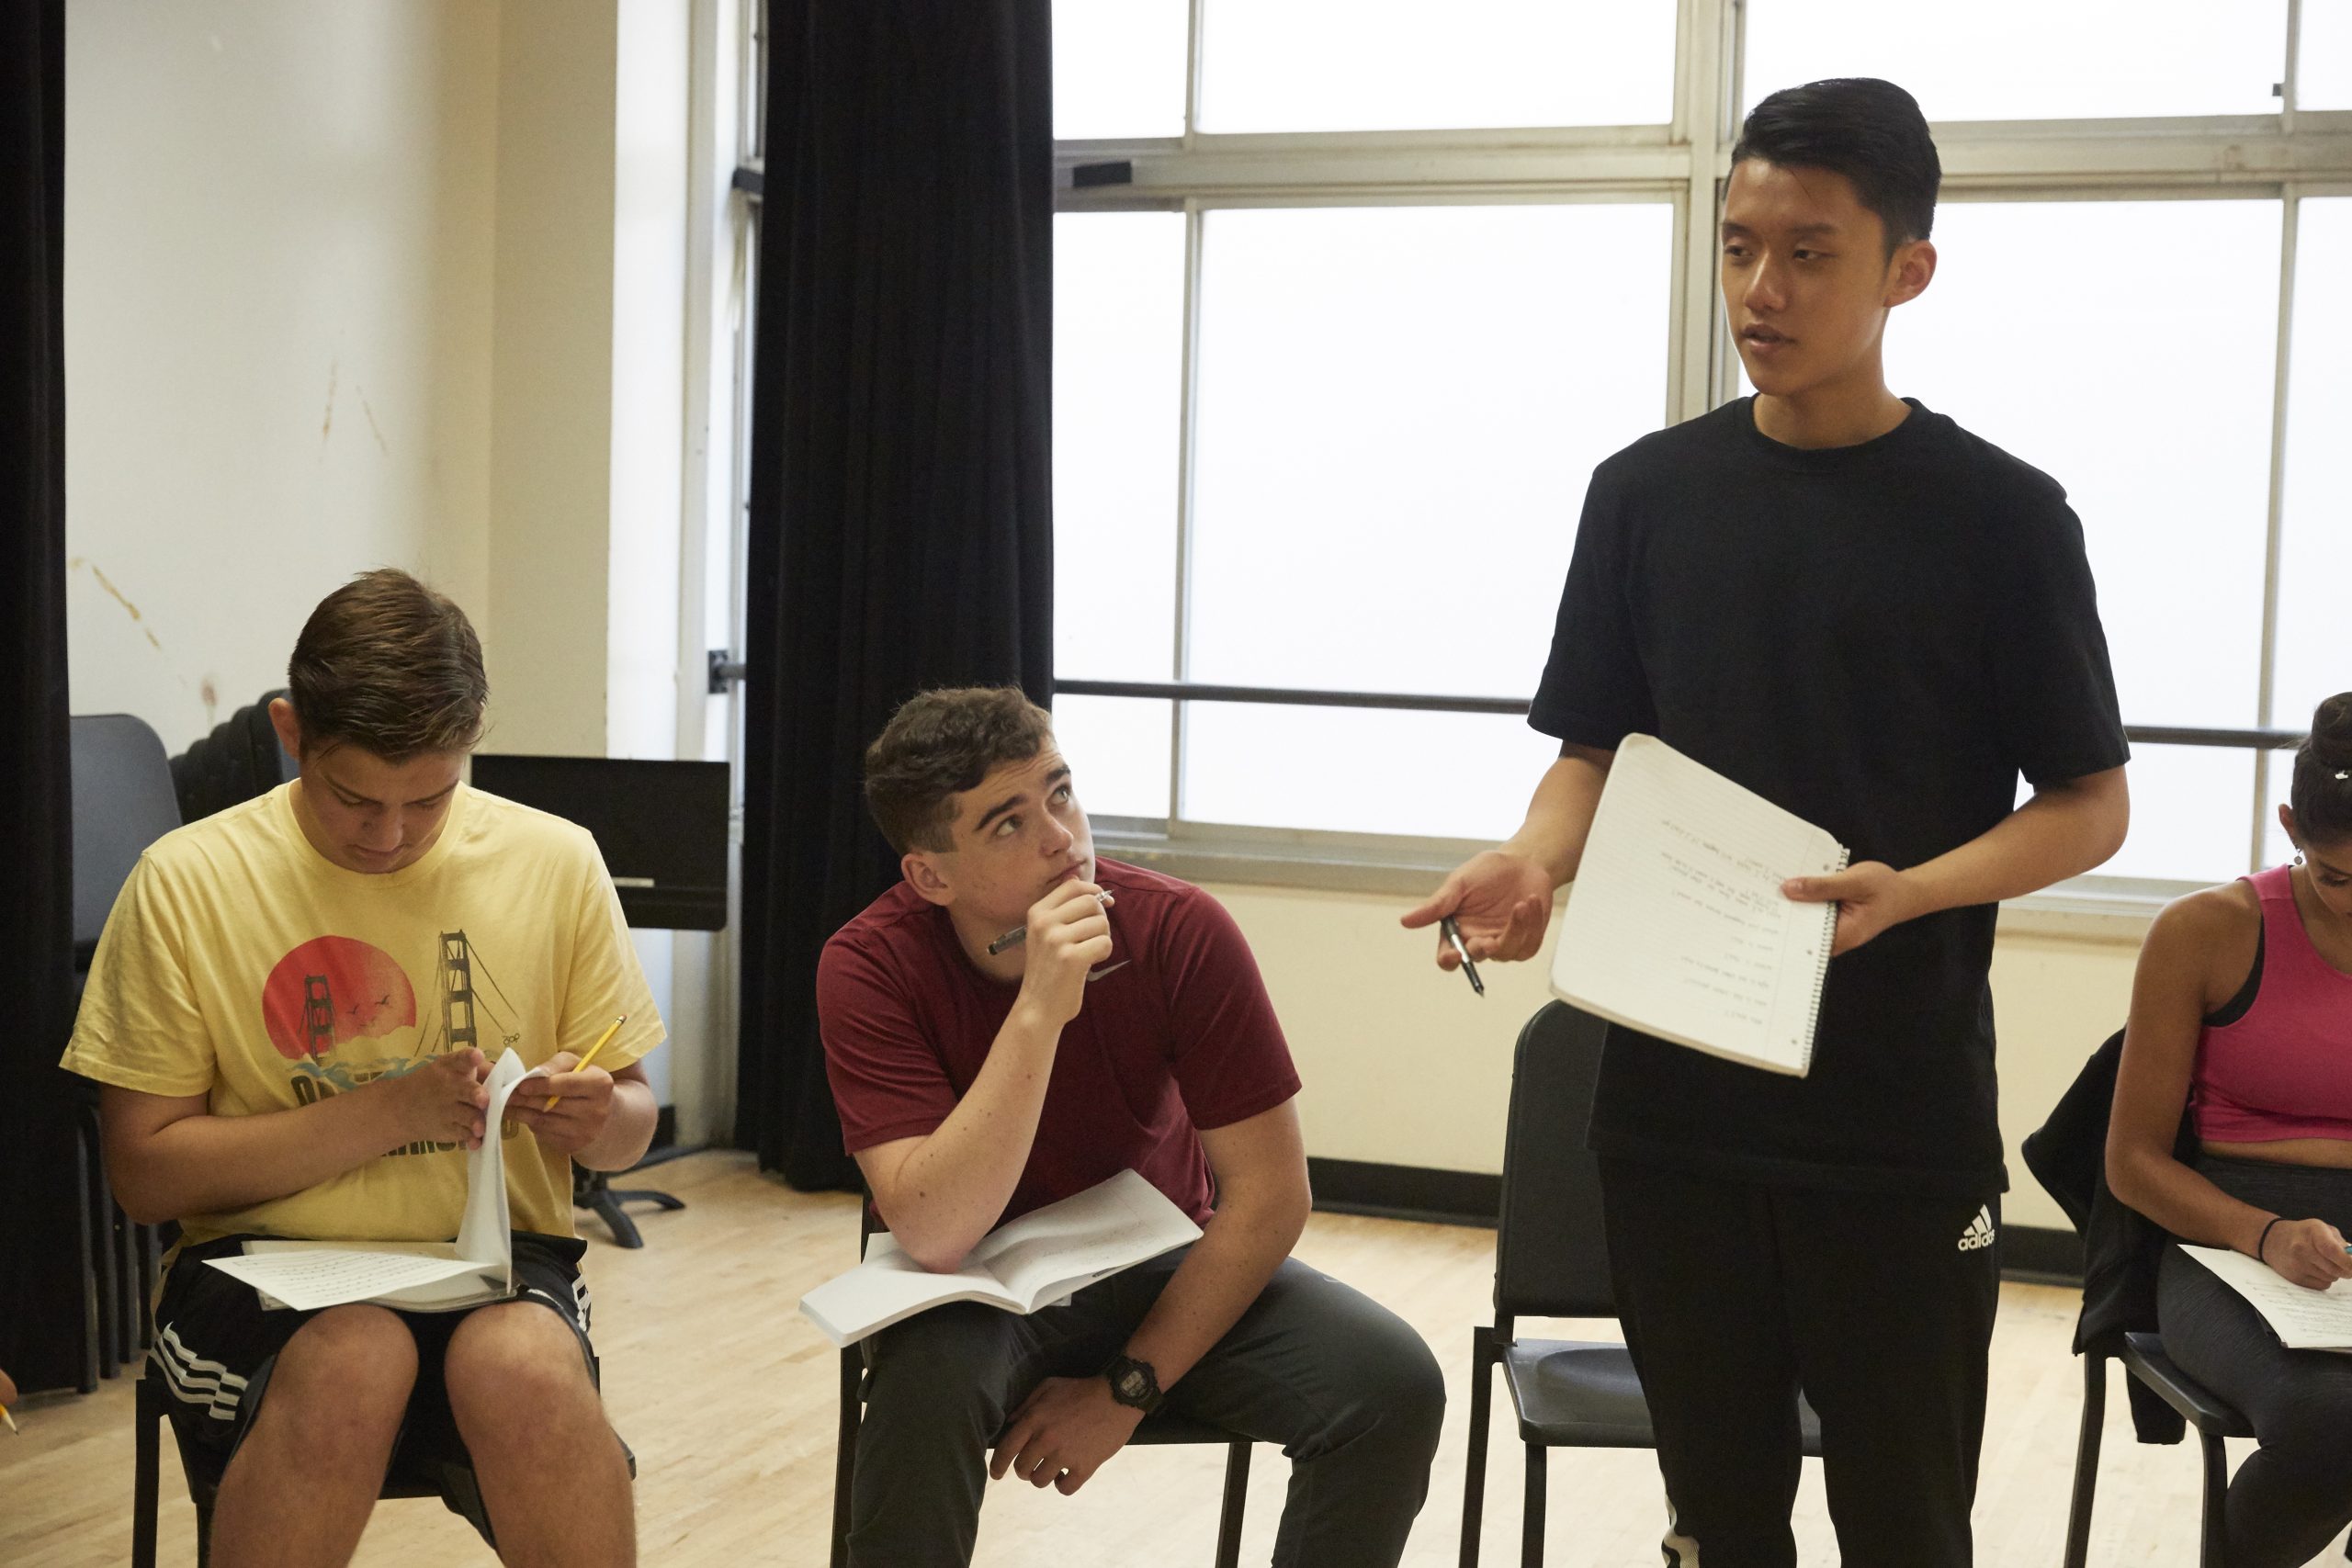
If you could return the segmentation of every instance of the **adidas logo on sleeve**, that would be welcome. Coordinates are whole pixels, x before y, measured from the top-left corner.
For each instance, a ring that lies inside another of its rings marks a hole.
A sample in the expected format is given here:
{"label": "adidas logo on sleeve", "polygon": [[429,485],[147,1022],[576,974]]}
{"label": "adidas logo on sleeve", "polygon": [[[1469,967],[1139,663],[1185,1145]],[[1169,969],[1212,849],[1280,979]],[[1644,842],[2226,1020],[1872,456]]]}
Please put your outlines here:
{"label": "adidas logo on sleeve", "polygon": [[1964,1252],[1981,1249],[1992,1246],[1996,1238],[1996,1233],[1987,1206],[1981,1206],[1978,1213],[1972,1221],[1957,1243],[1958,1250]]}

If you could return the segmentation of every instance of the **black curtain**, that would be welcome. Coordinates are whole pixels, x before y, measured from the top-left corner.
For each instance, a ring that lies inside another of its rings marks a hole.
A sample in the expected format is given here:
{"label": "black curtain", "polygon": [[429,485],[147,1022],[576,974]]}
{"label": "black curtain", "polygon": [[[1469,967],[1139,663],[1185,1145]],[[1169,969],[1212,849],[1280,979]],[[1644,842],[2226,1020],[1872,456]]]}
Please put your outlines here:
{"label": "black curtain", "polygon": [[751,464],[741,998],[737,1141],[804,1190],[854,1184],[824,1075],[814,1004],[815,964],[825,939],[899,877],[896,859],[865,816],[859,792],[861,753],[898,704],[922,688],[1016,682],[1042,705],[1051,694],[1050,406],[1052,164],[1048,0],[772,0],[768,114]]}
{"label": "black curtain", "polygon": [[76,1256],[74,1114],[56,1065],[72,1021],[72,901],[64,582],[63,203],[64,0],[23,0],[0,6],[0,991],[9,1017],[0,1031],[0,1363],[25,1390],[64,1387],[78,1382],[85,1337]]}

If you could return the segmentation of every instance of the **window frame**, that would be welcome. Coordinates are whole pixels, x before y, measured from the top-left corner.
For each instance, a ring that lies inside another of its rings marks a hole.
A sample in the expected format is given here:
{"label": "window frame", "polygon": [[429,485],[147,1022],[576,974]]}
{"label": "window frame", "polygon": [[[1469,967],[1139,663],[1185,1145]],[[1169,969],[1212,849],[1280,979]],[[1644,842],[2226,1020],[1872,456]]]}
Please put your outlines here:
{"label": "window frame", "polygon": [[[1673,206],[1674,302],[1668,325],[1667,424],[1702,414],[1734,395],[1737,371],[1717,303],[1713,225],[1741,100],[1743,0],[1679,0],[1672,120],[1663,125],[1458,130],[1239,133],[1198,132],[1202,0],[1189,6],[1184,134],[1174,138],[1056,141],[1056,212],[1174,211],[1185,219],[1174,620],[1169,682],[1094,682],[1086,671],[1061,671],[1060,694],[1170,697],[1170,811],[1166,818],[1095,817],[1098,848],[1196,880],[1250,882],[1386,895],[1415,893],[1487,841],[1202,823],[1182,816],[1187,703],[1213,690],[1188,682],[1202,237],[1204,214],[1236,208],[1664,201]],[[2135,742],[2227,745],[2256,752],[2247,865],[2261,864],[2273,755],[2300,736],[2278,729],[2273,705],[2288,392],[2301,199],[2352,193],[2352,111],[2298,111],[2295,99],[2301,0],[2289,0],[2287,68],[2276,115],[1936,123],[1945,201],[2252,198],[2278,201],[2282,231],[2256,725],[2241,731],[2131,726]],[[2089,875],[2018,902],[2023,911],[2059,931],[2131,931],[2161,902],[2202,884]],[[1334,692],[1317,705],[1490,711],[1525,705],[1487,694],[1458,700]],[[1261,697],[1298,702],[1309,693]]]}

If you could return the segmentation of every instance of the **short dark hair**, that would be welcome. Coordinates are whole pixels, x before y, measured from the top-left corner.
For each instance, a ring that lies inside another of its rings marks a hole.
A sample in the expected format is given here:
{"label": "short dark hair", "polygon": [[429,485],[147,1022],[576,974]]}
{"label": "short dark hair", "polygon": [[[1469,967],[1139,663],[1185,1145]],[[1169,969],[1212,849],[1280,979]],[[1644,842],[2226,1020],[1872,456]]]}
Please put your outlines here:
{"label": "short dark hair", "polygon": [[1015,687],[943,688],[922,693],[901,705],[865,753],[864,786],[868,809],[885,837],[900,855],[914,850],[940,852],[951,849],[952,796],[976,788],[996,767],[1034,759],[1052,739],[1051,716]]}
{"label": "short dark hair", "polygon": [[480,740],[489,690],[479,639],[459,606],[404,571],[386,568],[362,573],[319,603],[300,634],[288,667],[288,695],[298,719],[304,756],[352,744],[396,764],[426,753],[468,752]]}
{"label": "short dark hair", "polygon": [[2298,835],[2308,845],[2352,843],[2352,693],[2342,693],[2322,701],[2315,713],[2310,732],[2296,752],[2289,798]]}
{"label": "short dark hair", "polygon": [[1861,205],[1881,218],[1889,255],[1900,243],[1929,238],[1940,177],[1939,159],[1925,118],[1912,95],[1894,84],[1875,78],[1831,78],[1774,92],[1750,110],[1732,153],[1732,165],[1751,158],[1783,166],[1820,168],[1849,180]]}

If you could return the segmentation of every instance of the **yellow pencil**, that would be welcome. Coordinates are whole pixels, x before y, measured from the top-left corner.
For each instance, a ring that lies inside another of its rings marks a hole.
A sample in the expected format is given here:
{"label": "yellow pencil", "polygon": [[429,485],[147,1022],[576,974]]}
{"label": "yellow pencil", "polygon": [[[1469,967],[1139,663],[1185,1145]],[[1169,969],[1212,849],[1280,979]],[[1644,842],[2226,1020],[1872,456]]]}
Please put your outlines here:
{"label": "yellow pencil", "polygon": [[[628,1015],[619,1015],[580,1060],[571,1071],[577,1072],[585,1069],[625,1021]],[[560,1099],[560,1095],[549,1095],[543,1109],[548,1111],[555,1110]]]}
{"label": "yellow pencil", "polygon": [[20,1431],[6,1406],[0,1406],[0,1422],[5,1422],[11,1432],[21,1436]]}

